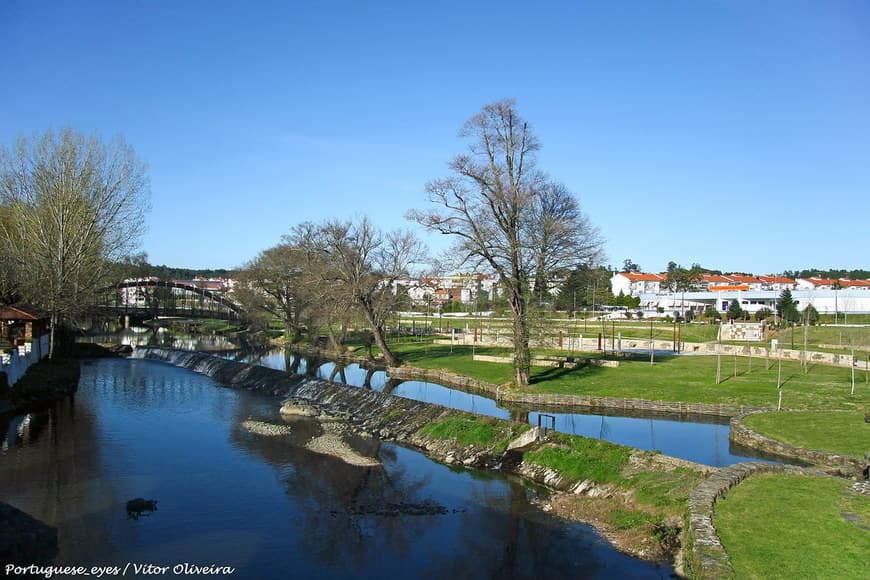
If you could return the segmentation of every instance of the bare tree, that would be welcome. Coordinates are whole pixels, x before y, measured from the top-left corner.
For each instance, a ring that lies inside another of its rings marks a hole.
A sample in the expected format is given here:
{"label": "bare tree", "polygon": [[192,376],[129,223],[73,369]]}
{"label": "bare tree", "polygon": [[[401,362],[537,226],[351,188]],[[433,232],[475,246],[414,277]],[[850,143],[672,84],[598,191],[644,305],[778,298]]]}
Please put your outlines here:
{"label": "bare tree", "polygon": [[533,284],[539,284],[538,289],[548,289],[550,276],[555,271],[592,263],[600,258],[601,240],[598,232],[581,211],[577,202],[564,186],[551,181],[536,168],[535,153],[541,146],[528,123],[518,115],[513,100],[502,100],[485,106],[463,126],[459,136],[470,138],[469,154],[457,155],[450,164],[453,176],[429,182],[426,187],[429,201],[440,207],[425,211],[412,211],[407,216],[430,230],[454,236],[456,241],[454,252],[465,263],[488,266],[500,279],[512,310],[515,378],[517,385],[529,384],[530,351],[529,346],[529,309]]}
{"label": "bare tree", "polygon": [[23,298],[47,309],[51,317],[51,356],[55,356],[55,329],[89,304],[95,291],[106,282],[105,277],[110,262],[118,261],[136,246],[144,227],[148,186],[144,165],[120,137],[106,145],[95,137],[86,138],[72,129],[65,129],[57,133],[51,131],[30,140],[20,138],[12,149],[0,148],[0,204],[4,207],[5,219],[0,220],[0,242],[6,255],[13,261],[17,286]]}
{"label": "bare tree", "polygon": [[244,304],[249,312],[264,312],[270,317],[277,317],[284,323],[287,331],[291,333],[294,341],[299,340],[305,330],[317,332],[318,328],[315,304],[320,294],[312,256],[302,248],[294,246],[285,237],[285,242],[263,251],[253,260],[240,270],[238,276],[240,288],[236,292],[237,299]]}
{"label": "bare tree", "polygon": [[334,299],[343,300],[346,306],[358,309],[370,327],[375,342],[382,352],[386,363],[391,366],[398,366],[399,360],[386,344],[385,331],[387,320],[395,311],[399,298],[394,291],[394,281],[407,274],[410,266],[425,259],[422,244],[410,231],[381,232],[365,217],[355,221],[332,220],[319,225],[305,224],[297,228],[292,237],[295,243],[302,247],[315,248],[324,264],[319,273],[324,285],[323,292]]}
{"label": "bare tree", "polygon": [[526,234],[531,243],[529,250],[531,254],[529,260],[535,263],[534,291],[542,296],[550,291],[553,286],[552,275],[584,264],[596,263],[601,257],[602,241],[597,229],[582,212],[576,199],[564,185],[556,182],[546,182],[537,191],[533,199]]}

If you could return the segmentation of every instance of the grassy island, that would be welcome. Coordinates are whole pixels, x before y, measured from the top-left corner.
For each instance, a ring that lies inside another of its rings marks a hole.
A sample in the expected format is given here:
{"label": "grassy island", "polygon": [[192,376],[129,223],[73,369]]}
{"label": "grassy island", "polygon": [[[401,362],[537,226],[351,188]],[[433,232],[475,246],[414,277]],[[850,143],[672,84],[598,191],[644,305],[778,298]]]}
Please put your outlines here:
{"label": "grassy island", "polygon": [[856,457],[861,457],[870,450],[870,423],[865,423],[863,411],[788,411],[753,414],[743,418],[743,424],[750,429],[784,443],[797,447]]}
{"label": "grassy island", "polygon": [[[783,409],[829,410],[833,409],[863,411],[870,408],[870,388],[861,372],[856,380],[855,394],[851,394],[851,371],[844,368],[812,364],[805,370],[798,362],[784,361],[779,370],[779,363],[760,358],[721,356],[719,361],[712,355],[659,356],[652,365],[647,357],[618,357],[618,369],[586,364],[574,369],[533,366],[531,370],[532,383],[524,392],[592,396],[759,407],[776,407],[779,399],[777,380],[781,377]],[[511,364],[474,361],[473,354],[504,356],[510,353],[501,348],[435,344],[409,341],[390,344],[406,365],[428,369],[442,369],[491,383],[508,386],[512,377]],[[600,353],[575,353],[584,358],[604,358]],[[722,382],[716,384],[717,364]],[[541,350],[542,355],[551,354]]]}

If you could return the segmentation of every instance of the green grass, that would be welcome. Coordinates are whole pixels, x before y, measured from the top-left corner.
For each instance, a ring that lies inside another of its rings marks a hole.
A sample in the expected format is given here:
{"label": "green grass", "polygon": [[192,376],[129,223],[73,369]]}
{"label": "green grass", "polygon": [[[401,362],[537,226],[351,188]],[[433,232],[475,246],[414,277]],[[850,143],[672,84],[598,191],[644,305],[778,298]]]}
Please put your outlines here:
{"label": "green grass", "polygon": [[[550,373],[533,370],[531,391],[544,393],[581,394],[597,396],[752,406],[777,406],[777,363],[766,369],[765,359],[725,356],[721,356],[721,384],[715,384],[717,356],[678,356],[659,359],[654,365],[638,359],[621,362],[619,368],[583,367],[572,372]],[[851,395],[850,370],[820,365],[810,365],[806,374],[798,362],[784,362],[782,366],[783,404],[784,408],[811,409],[864,409],[870,407],[870,388],[860,384],[855,395]]]}
{"label": "green grass", "polygon": [[767,475],[749,478],[729,492],[724,501],[720,500],[715,506],[714,523],[724,546],[730,556],[737,578],[859,578],[867,576],[867,559],[870,552],[870,532],[846,520],[842,513],[853,513],[866,519],[870,513],[870,497],[844,495],[850,482],[841,479],[780,475]]}
{"label": "green grass", "polygon": [[496,452],[504,452],[510,442],[532,427],[528,425],[515,425],[489,417],[465,416],[451,417],[430,423],[421,429],[422,435],[437,439],[452,439],[463,445],[472,445],[489,448]]}
{"label": "green grass", "polygon": [[805,412],[791,411],[793,412],[772,412],[753,415],[746,417],[744,424],[755,431],[787,444],[800,447],[861,458],[870,448],[870,425],[864,421],[864,412],[817,411]]}
{"label": "green grass", "polygon": [[[846,354],[851,354],[851,347],[865,347],[870,346],[870,327],[808,326],[807,331],[807,342],[809,350]],[[799,350],[803,350],[803,327],[798,326],[794,328],[784,328],[773,333],[770,337],[778,339],[780,348],[793,348]],[[867,353],[856,349],[855,356],[860,360],[866,360]]]}
{"label": "green grass", "polygon": [[385,423],[389,423],[400,417],[400,416],[404,415],[405,411],[400,409],[395,410],[391,411],[384,416],[383,421]]}
{"label": "green grass", "polygon": [[622,475],[631,453],[631,448],[600,440],[557,433],[550,436],[555,445],[546,446],[538,450],[527,452],[523,460],[542,466],[553,469],[572,479],[581,480],[589,479],[599,483],[624,484],[626,480]]}
{"label": "green grass", "polygon": [[687,469],[679,468],[672,471],[657,472],[653,471],[640,473],[627,477],[627,483],[633,488],[636,500],[642,503],[671,511],[684,508],[691,492],[700,480],[701,476],[694,472]]}
{"label": "green grass", "polygon": [[[531,367],[532,383],[525,391],[535,393],[546,393],[768,407],[776,407],[778,399],[777,382],[777,362],[766,370],[767,362],[761,358],[736,357],[737,376],[734,376],[735,358],[727,355],[721,357],[722,383],[715,385],[717,357],[705,355],[659,357],[652,366],[647,359],[621,359],[619,368],[587,366],[571,370],[542,367]],[[851,395],[851,373],[849,369],[811,364],[806,374],[798,362],[782,362],[783,407],[787,409],[819,409],[870,410],[870,386],[866,385],[863,371],[856,374],[856,395]],[[442,369],[496,384],[509,384],[514,376],[511,364],[476,362],[472,360],[472,350],[479,354],[507,355],[507,349],[477,348],[465,346],[435,345],[427,343],[394,343],[395,349],[405,364],[428,369]]]}
{"label": "green grass", "polygon": [[660,523],[661,518],[647,512],[620,508],[610,510],[610,520],[613,525],[619,529],[623,530],[640,527],[646,525],[654,525]]}

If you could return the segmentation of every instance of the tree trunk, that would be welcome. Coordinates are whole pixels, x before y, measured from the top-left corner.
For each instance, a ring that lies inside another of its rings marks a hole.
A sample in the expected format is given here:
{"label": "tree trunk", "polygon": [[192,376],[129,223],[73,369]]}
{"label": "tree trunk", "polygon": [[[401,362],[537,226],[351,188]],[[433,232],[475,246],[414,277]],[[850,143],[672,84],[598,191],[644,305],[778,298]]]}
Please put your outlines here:
{"label": "tree trunk", "polygon": [[364,300],[360,302],[364,315],[372,330],[372,335],[375,342],[383,354],[386,364],[391,367],[395,367],[399,366],[400,362],[396,356],[388,347],[385,340],[383,326],[377,322],[374,311]]}
{"label": "tree trunk", "polygon": [[333,326],[330,322],[327,326],[329,345],[329,349],[337,353],[341,353],[341,339],[337,337],[333,329]]}
{"label": "tree trunk", "polygon": [[373,325],[373,329],[372,333],[376,344],[377,344],[383,354],[386,364],[391,367],[395,367],[399,366],[400,362],[398,358],[388,347],[385,341],[383,329],[377,325]]}
{"label": "tree trunk", "polygon": [[54,359],[55,352],[56,330],[58,318],[57,313],[51,312],[50,323],[51,326],[50,331],[49,356],[50,361]]}
{"label": "tree trunk", "polygon": [[515,375],[514,381],[518,387],[528,386],[530,382],[530,361],[529,334],[526,303],[518,292],[511,292],[510,302],[513,314],[514,363]]}

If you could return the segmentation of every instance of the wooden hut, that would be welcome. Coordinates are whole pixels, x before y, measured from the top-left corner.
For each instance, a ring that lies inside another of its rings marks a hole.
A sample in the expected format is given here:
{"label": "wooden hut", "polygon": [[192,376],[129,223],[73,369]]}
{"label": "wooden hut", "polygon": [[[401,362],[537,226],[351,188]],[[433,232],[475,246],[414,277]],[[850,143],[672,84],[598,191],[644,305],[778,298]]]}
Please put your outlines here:
{"label": "wooden hut", "polygon": [[46,311],[31,305],[16,304],[12,305],[0,306],[0,343],[5,344],[16,345],[36,339],[48,333],[50,317]]}

